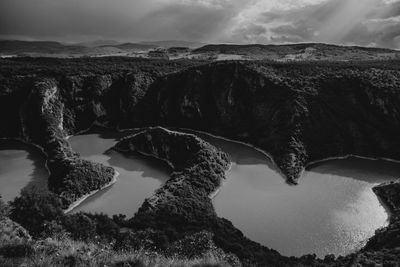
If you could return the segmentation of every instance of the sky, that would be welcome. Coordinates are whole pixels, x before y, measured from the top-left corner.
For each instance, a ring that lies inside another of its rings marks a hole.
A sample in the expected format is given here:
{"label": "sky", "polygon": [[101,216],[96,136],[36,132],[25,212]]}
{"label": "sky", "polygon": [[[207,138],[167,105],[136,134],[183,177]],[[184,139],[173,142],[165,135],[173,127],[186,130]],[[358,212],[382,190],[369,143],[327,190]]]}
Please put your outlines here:
{"label": "sky", "polygon": [[0,38],[7,39],[40,40],[54,40],[66,42],[77,42],[95,40],[142,41],[169,40],[181,40],[210,43],[250,43],[273,44],[308,42],[319,42],[350,45],[375,46],[400,49],[400,0],[0,0]]}

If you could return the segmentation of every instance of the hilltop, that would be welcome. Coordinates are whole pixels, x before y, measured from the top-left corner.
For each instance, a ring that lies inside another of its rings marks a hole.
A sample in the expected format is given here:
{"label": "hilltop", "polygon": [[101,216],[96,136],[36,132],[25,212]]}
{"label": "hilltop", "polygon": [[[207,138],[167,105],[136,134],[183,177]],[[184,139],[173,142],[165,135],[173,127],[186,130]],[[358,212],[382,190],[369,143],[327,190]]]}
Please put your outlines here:
{"label": "hilltop", "polygon": [[389,59],[400,58],[400,51],[380,48],[375,48],[352,46],[342,46],[318,43],[303,43],[299,44],[275,45],[263,45],[259,44],[243,45],[217,44],[204,46],[195,50],[194,53],[201,54],[210,53],[208,54],[240,55],[242,59],[255,60],[268,60],[291,61],[314,60],[338,60],[342,61],[361,60],[370,60]]}
{"label": "hilltop", "polygon": [[[263,45],[259,44],[245,45],[218,44],[206,45],[201,43],[182,41],[165,41],[147,42],[121,43],[113,41],[99,41],[75,44],[64,44],[56,42],[36,42],[4,40],[0,42],[0,56],[6,57],[11,56],[50,57],[66,58],[87,57],[123,56],[147,58],[181,59],[219,61],[226,60],[266,60],[287,62],[290,61],[360,61],[391,60],[400,58],[400,51],[381,48],[350,46],[342,46],[318,43],[310,43],[279,45]],[[182,50],[170,50],[175,47],[179,47]]]}

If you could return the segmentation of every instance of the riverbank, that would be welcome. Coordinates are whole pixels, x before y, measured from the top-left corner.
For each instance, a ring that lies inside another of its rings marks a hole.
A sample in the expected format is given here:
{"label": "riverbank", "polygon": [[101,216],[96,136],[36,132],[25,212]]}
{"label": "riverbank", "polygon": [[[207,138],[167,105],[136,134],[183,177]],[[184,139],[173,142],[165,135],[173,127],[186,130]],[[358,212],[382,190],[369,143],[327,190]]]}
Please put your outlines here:
{"label": "riverbank", "polygon": [[66,214],[70,212],[77,207],[88,198],[105,189],[111,186],[115,183],[117,182],[117,178],[119,175],[119,174],[116,170],[112,180],[112,181],[101,188],[97,190],[93,190],[93,191],[83,196],[70,205],[67,209],[64,210],[65,215]]}

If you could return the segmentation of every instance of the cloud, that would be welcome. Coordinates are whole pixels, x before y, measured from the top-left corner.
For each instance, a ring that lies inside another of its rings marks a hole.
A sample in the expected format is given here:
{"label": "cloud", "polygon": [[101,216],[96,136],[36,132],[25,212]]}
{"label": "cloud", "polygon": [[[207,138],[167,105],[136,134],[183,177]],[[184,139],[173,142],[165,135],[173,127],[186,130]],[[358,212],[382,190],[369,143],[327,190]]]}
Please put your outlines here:
{"label": "cloud", "polygon": [[400,0],[245,0],[93,0],[0,0],[0,36],[12,36],[37,39],[53,39],[65,41],[75,41],[95,39],[115,39],[127,41],[177,39],[207,42],[264,43],[321,42],[344,44],[371,45],[394,48],[400,48]]}
{"label": "cloud", "polygon": [[182,3],[170,4],[161,9],[158,9],[150,13],[139,21],[141,27],[146,28],[146,37],[150,38],[155,36],[159,39],[171,38],[176,39],[184,39],[200,41],[208,41],[218,39],[221,34],[232,24],[232,19],[238,15],[238,14],[246,4],[240,3],[244,1],[212,1],[198,0],[196,1],[185,1]]}
{"label": "cloud", "polygon": [[[285,9],[276,9],[265,12],[260,12],[250,24],[265,28],[265,32],[259,35],[253,35],[253,42],[270,42],[275,43],[298,42],[321,42],[342,44],[371,45],[393,48],[400,48],[398,40],[400,35],[400,1],[371,0],[329,0],[314,4],[306,5],[299,8]],[[238,30],[247,28],[245,21],[242,25],[238,25]],[[246,36],[245,31],[242,35]],[[236,38],[234,34],[232,38]]]}
{"label": "cloud", "polygon": [[199,41],[207,41],[212,39],[231,25],[231,20],[252,1],[227,0],[100,0],[0,0],[0,35],[27,36],[40,39],[47,38],[65,39],[86,37],[111,38],[133,40],[185,39]]}

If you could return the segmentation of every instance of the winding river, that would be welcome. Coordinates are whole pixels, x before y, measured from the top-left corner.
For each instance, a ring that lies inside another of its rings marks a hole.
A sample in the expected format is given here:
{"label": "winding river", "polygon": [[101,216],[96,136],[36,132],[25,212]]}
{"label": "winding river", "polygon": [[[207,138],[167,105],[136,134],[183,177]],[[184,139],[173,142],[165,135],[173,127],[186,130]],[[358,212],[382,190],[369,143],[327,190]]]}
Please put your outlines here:
{"label": "winding river", "polygon": [[47,180],[49,175],[45,167],[45,158],[38,149],[19,142],[6,140],[0,140],[0,194],[4,201],[10,201],[19,195],[21,190],[24,189],[47,190]]}
{"label": "winding river", "polygon": [[77,212],[82,211],[96,213],[104,213],[111,216],[117,214],[123,214],[131,218],[143,203],[144,199],[152,195],[154,191],[160,187],[169,177],[170,170],[168,166],[156,160],[140,156],[124,155],[114,151],[107,152],[108,149],[114,146],[118,139],[127,134],[118,133],[102,130],[97,132],[74,136],[68,140],[74,150],[80,154],[82,158],[113,167],[119,174],[117,178],[117,182],[111,186],[99,192],[88,198],[71,212]]}
{"label": "winding river", "polygon": [[[377,197],[372,191],[373,186],[382,182],[397,178],[400,174],[400,164],[392,162],[354,158],[327,161],[314,166],[303,175],[298,186],[289,186],[272,164],[265,154],[249,146],[204,134],[196,133],[200,137],[227,152],[231,156],[232,168],[227,173],[227,178],[220,190],[213,200],[217,214],[228,219],[249,238],[288,256],[296,256],[313,253],[321,257],[327,254],[345,255],[362,246],[375,230],[387,224],[388,215]],[[114,167],[120,173],[114,185],[93,195],[72,211],[102,212],[109,215],[124,214],[129,217],[133,215],[147,198],[168,179],[171,170],[163,163],[140,156],[129,156],[113,151],[106,152],[122,137],[128,134],[109,132],[104,130],[71,137],[69,141],[75,151],[80,153],[83,158]],[[19,143],[2,141],[0,145],[0,193],[6,201],[11,200],[18,195],[21,189],[36,185],[42,188],[47,188],[47,174],[43,157],[37,150]]]}

